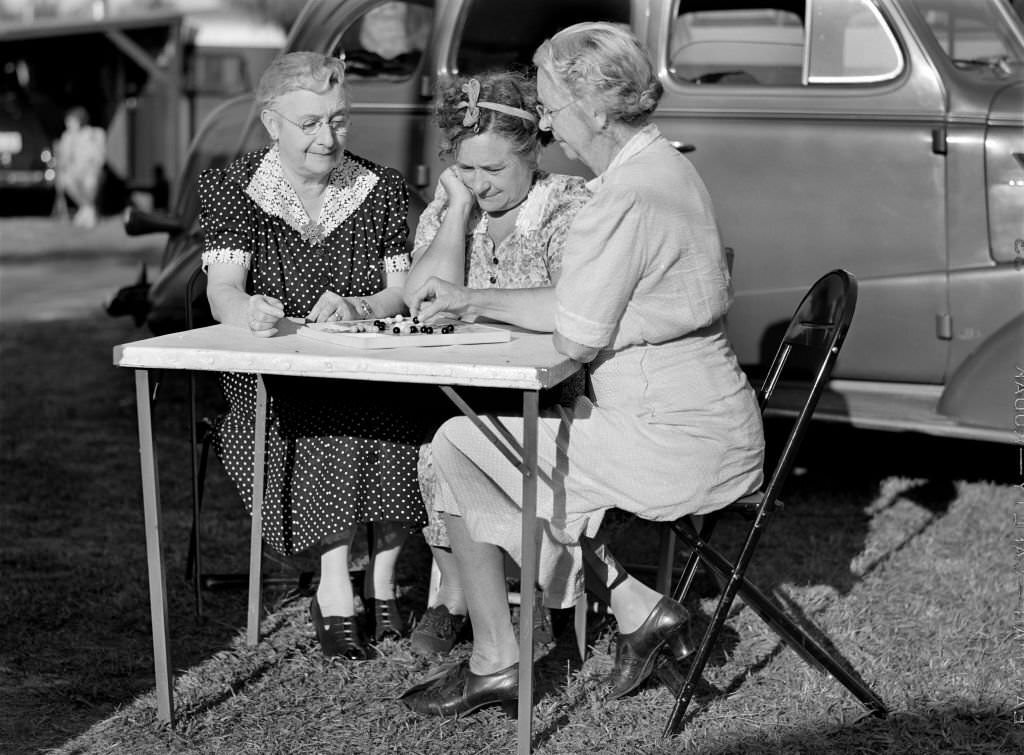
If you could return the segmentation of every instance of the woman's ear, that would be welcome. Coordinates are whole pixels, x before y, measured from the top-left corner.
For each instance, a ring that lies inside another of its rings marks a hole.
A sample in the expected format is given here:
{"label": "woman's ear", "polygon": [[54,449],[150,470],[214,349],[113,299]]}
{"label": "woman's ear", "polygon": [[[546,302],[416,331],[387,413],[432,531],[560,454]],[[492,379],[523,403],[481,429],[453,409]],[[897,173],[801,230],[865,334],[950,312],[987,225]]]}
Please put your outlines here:
{"label": "woman's ear", "polygon": [[279,130],[279,125],[272,116],[272,112],[268,109],[263,109],[260,115],[261,121],[272,141],[277,142],[279,137],[278,128]]}

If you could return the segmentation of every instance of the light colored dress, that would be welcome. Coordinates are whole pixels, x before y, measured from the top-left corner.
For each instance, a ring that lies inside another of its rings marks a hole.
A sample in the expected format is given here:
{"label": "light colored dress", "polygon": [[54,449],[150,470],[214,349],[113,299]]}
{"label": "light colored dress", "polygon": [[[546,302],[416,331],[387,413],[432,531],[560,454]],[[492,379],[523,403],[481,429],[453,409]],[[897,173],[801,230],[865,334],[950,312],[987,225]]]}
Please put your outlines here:
{"label": "light colored dress", "polygon": [[[466,225],[471,229],[466,238],[465,284],[471,288],[533,288],[553,285],[560,274],[565,237],[571,221],[590,196],[584,180],[577,176],[554,174],[539,171],[517,216],[514,229],[497,247],[487,233],[489,217],[475,206]],[[423,531],[427,543],[433,546],[450,547],[444,521],[436,513],[433,506],[436,480],[432,465],[430,446],[427,442],[421,450],[418,467],[421,493],[428,511],[429,522]],[[439,181],[433,199],[422,213],[416,232],[412,257],[414,261],[426,251],[436,236],[447,211],[448,197],[443,185]],[[499,391],[490,400],[509,399],[508,392]],[[473,405],[478,407],[481,396],[478,391]]]}
{"label": "light colored dress", "polygon": [[[724,334],[722,321],[731,299],[728,272],[709,196],[693,165],[673,149],[653,125],[645,127],[625,145],[604,173],[589,183],[595,196],[577,215],[567,237],[557,295],[556,330],[568,339],[601,350],[589,367],[592,395],[578,397],[571,408],[556,407],[541,418],[538,436],[540,545],[539,580],[548,607],[570,607],[583,592],[579,538],[596,534],[606,510],[616,507],[659,522],[712,511],[758,488],[762,481],[763,433],[755,396]],[[447,420],[432,440],[438,483],[436,508],[464,517],[472,538],[502,547],[519,563],[521,556],[521,476],[467,419]],[[522,418],[501,417],[515,437],[522,439]]]}

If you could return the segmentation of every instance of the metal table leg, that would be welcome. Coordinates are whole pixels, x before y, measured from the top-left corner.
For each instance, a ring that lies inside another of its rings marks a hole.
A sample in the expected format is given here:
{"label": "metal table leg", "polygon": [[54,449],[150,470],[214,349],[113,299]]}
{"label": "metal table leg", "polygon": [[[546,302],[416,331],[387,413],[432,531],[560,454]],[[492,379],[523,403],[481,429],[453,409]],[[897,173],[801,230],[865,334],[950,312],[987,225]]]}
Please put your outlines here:
{"label": "metal table leg", "polygon": [[157,457],[153,438],[149,372],[143,368],[135,371],[138,426],[149,589],[158,719],[169,724],[173,724],[173,678],[170,659],[166,583],[161,540],[162,520],[159,492]]}
{"label": "metal table leg", "polygon": [[249,646],[254,646],[259,643],[260,621],[262,610],[262,507],[264,496],[267,394],[263,375],[257,375],[257,388],[255,414],[252,504],[251,531],[250,538],[249,593],[246,636],[246,641]]}
{"label": "metal table leg", "polygon": [[536,526],[537,470],[537,443],[539,395],[537,391],[523,391],[523,409],[522,508],[522,560],[521,569],[519,629],[520,647],[519,651],[518,746],[518,755],[527,755],[531,752],[533,685],[533,637],[535,589],[538,567],[538,544]]}

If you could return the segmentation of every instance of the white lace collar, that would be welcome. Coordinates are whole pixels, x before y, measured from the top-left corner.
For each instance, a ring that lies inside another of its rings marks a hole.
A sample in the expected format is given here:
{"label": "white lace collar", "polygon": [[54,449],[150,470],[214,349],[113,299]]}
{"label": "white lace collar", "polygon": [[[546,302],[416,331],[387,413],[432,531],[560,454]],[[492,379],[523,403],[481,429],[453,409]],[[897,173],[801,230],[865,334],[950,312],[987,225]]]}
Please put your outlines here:
{"label": "white lace collar", "polygon": [[[540,228],[544,219],[544,211],[553,187],[549,174],[543,171],[537,171],[534,181],[516,217],[514,229],[521,234],[529,233]],[[489,215],[484,212],[480,212],[480,219],[472,231],[472,235],[487,234]]]}
{"label": "white lace collar", "polygon": [[357,210],[379,180],[376,174],[346,154],[342,162],[331,173],[319,218],[315,223],[307,214],[296,192],[284,176],[277,147],[273,146],[267,152],[246,188],[246,193],[266,213],[284,220],[286,224],[301,234],[304,240],[316,246]]}

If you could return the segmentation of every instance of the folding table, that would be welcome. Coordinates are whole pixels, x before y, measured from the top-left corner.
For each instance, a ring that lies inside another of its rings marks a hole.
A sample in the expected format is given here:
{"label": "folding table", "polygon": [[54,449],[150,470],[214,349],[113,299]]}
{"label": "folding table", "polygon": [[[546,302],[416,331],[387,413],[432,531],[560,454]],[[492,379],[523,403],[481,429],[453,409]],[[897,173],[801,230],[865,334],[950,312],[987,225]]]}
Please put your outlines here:
{"label": "folding table", "polygon": [[[540,390],[552,387],[573,375],[581,366],[554,350],[550,334],[513,331],[511,341],[504,343],[363,350],[338,346],[297,336],[297,325],[285,320],[278,334],[270,338],[257,338],[244,329],[220,324],[114,346],[114,365],[135,369],[135,379],[158,715],[159,719],[173,725],[173,672],[171,666],[157,458],[153,438],[149,370],[217,371],[403,383],[437,384],[464,413],[473,413],[455,392],[455,386],[480,386],[521,391],[525,424],[521,453],[503,449],[523,475],[523,498],[518,725],[518,753],[531,752],[533,679],[533,615],[537,562],[537,543],[535,537],[537,466],[537,422]],[[260,539],[266,394],[261,376],[258,383],[252,543],[249,580],[251,596],[260,592]],[[259,599],[250,600],[247,635],[251,643],[258,639]]]}

